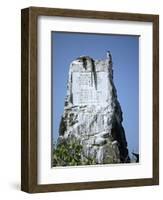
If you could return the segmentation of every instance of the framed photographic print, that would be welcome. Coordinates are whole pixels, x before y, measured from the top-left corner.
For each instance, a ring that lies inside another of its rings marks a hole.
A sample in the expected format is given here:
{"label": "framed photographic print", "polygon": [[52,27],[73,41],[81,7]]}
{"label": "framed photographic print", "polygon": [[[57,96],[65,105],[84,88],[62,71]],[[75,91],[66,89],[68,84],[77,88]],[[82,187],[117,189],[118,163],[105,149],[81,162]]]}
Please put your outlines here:
{"label": "framed photographic print", "polygon": [[158,185],[159,181],[159,19],[159,15],[108,12],[31,7],[22,10],[21,14],[22,24],[22,52],[21,57],[22,61],[21,84],[22,103],[21,142],[21,187],[23,191],[31,193],[104,188],[137,186]]}

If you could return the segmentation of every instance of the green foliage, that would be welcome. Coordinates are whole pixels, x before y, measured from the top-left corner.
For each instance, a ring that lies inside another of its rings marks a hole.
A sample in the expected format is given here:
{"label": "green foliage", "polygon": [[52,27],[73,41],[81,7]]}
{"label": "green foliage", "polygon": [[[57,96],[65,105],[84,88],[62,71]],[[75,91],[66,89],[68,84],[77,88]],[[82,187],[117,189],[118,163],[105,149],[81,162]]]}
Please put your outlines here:
{"label": "green foliage", "polygon": [[53,149],[53,166],[72,166],[83,165],[87,165],[96,164],[95,160],[90,158],[85,157],[82,152],[83,152],[83,147],[76,141],[74,142],[64,142],[59,144],[55,147]]}

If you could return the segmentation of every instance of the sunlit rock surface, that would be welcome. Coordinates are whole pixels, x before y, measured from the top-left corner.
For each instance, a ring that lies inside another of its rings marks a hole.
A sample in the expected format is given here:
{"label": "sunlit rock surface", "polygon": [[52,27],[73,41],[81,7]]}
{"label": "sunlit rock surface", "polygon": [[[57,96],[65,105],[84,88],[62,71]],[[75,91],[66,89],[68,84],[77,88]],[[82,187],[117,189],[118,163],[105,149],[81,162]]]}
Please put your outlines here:
{"label": "sunlit rock surface", "polygon": [[95,159],[97,164],[119,163],[123,163],[130,162],[128,154],[127,144],[124,129],[122,125],[122,113],[120,105],[117,99],[117,92],[113,82],[113,78],[112,59],[110,52],[107,52],[107,57],[103,60],[94,60],[88,56],[82,56],[73,61],[70,65],[69,72],[67,87],[67,95],[65,101],[64,112],[61,120],[59,134],[59,142],[76,139],[79,140],[83,147],[83,155],[90,158]]}

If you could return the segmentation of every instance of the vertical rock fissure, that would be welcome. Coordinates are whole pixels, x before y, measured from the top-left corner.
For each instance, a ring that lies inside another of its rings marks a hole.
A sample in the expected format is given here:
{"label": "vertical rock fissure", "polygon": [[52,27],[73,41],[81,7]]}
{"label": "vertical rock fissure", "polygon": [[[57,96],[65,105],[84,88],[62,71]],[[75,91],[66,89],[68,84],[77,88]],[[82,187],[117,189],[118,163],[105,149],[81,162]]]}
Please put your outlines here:
{"label": "vertical rock fissure", "polygon": [[92,72],[94,81],[95,88],[97,91],[97,76],[96,71],[95,64],[93,59],[91,59],[92,68]]}

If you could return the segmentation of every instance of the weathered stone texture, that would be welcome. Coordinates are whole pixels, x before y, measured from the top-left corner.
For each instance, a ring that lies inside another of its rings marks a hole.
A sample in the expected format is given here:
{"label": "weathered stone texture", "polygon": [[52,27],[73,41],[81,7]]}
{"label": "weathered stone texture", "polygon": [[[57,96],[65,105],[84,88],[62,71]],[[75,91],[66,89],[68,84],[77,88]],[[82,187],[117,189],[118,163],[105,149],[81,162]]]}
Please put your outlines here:
{"label": "weathered stone texture", "polygon": [[109,52],[105,60],[94,60],[87,56],[82,56],[73,61],[70,65],[69,72],[67,87],[67,95],[65,100],[64,113],[63,113],[60,125],[60,134],[59,141],[61,142],[66,140],[70,140],[74,138],[80,141],[83,146],[83,154],[84,156],[92,158],[96,160],[96,163],[102,164],[109,163],[124,163],[130,161],[128,154],[127,144],[124,129],[122,125],[122,113],[120,105],[117,99],[117,92],[113,82],[113,77],[112,60],[111,55]]}

